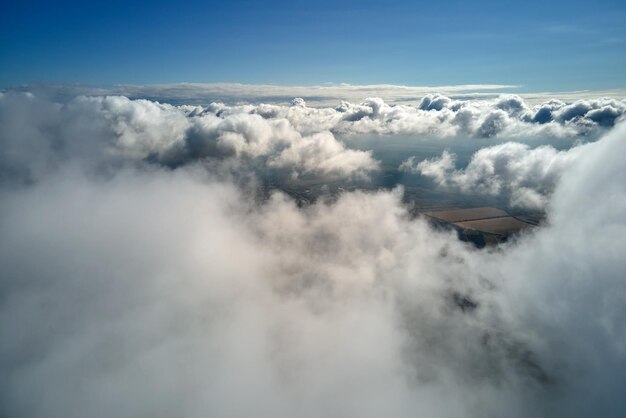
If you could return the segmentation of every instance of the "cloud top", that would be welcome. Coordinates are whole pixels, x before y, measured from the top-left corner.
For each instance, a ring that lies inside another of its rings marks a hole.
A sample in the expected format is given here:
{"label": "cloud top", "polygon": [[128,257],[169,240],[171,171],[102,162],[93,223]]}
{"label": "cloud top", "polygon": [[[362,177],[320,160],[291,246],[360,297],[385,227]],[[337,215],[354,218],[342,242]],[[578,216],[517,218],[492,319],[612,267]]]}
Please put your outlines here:
{"label": "cloud top", "polygon": [[564,172],[578,160],[583,159],[585,151],[589,146],[581,145],[565,151],[558,151],[550,146],[531,148],[525,144],[509,142],[482,149],[475,153],[466,167],[462,169],[456,169],[456,155],[445,150],[439,158],[419,162],[412,156],[400,165],[399,170],[429,177],[441,188],[468,194],[480,194],[494,196],[504,195],[509,196],[511,206],[518,206],[536,209],[544,209],[550,196]]}
{"label": "cloud top", "polygon": [[0,367],[0,415],[20,418],[174,416],[199,417],[259,416],[263,417],[370,416],[624,416],[626,376],[625,280],[626,214],[626,125],[619,122],[598,140],[565,151],[507,143],[479,151],[466,170],[458,170],[452,153],[427,162],[407,161],[405,169],[418,169],[447,184],[486,191],[526,188],[547,201],[547,224],[492,250],[480,251],[458,240],[453,232],[434,229],[422,218],[412,216],[402,201],[402,189],[347,192],[303,206],[276,189],[263,199],[251,192],[255,183],[236,182],[211,170],[212,161],[242,172],[255,166],[304,175],[311,172],[349,176],[374,169],[370,153],[348,149],[337,137],[338,132],[410,132],[426,118],[433,130],[480,129],[500,135],[515,126],[576,130],[588,124],[600,128],[608,101],[589,106],[555,104],[548,122],[526,121],[535,111],[513,96],[473,105],[432,95],[420,107],[392,106],[378,98],[316,110],[297,99],[291,106],[255,105],[174,106],[122,97],[83,97],[57,104],[34,96],[9,93],[0,96],[0,160],[4,182],[0,183]]}
{"label": "cloud top", "polygon": [[377,168],[377,163],[368,152],[347,149],[333,134],[322,129],[313,134],[301,133],[285,117],[265,118],[257,113],[229,109],[217,104],[206,109],[190,106],[174,106],[146,100],[133,100],[118,96],[96,97],[78,97],[65,104],[54,103],[29,94],[8,93],[0,97],[0,144],[4,151],[0,159],[0,170],[5,171],[5,176],[20,175],[25,178],[40,177],[60,162],[69,159],[97,160],[104,164],[127,161],[149,160],[173,167],[205,160],[260,160],[265,167],[284,169],[295,175],[339,176],[345,178],[364,175]]}
{"label": "cloud top", "polygon": [[372,97],[357,103],[345,101],[334,107],[308,107],[303,99],[299,99],[290,106],[268,104],[231,106],[223,104],[211,104],[203,112],[218,112],[222,114],[249,113],[262,115],[265,119],[286,118],[299,132],[312,132],[324,130],[342,134],[406,134],[445,137],[461,136],[466,137],[562,137],[586,135],[599,128],[609,128],[622,118],[626,110],[626,101],[605,98],[590,100],[579,100],[569,104],[558,100],[552,100],[533,106],[528,106],[520,96],[509,95],[490,100],[457,100],[441,95],[427,94],[417,105],[391,104],[380,98]]}
{"label": "cloud top", "polygon": [[0,366],[7,377],[0,388],[3,414],[20,417],[212,415],[315,416],[322,410],[344,416],[379,416],[384,410],[396,416],[432,415],[587,416],[593,412],[620,417],[624,410],[622,387],[625,382],[623,280],[626,179],[622,162],[624,129],[588,148],[587,159],[572,165],[555,190],[549,226],[495,252],[479,252],[462,244],[453,235],[433,230],[422,220],[411,219],[400,201],[401,192],[347,193],[337,201],[300,208],[279,192],[260,205],[246,198],[234,185],[218,181],[200,170],[124,169],[107,179],[94,179],[64,170],[25,190],[4,191],[0,206],[2,286]]}

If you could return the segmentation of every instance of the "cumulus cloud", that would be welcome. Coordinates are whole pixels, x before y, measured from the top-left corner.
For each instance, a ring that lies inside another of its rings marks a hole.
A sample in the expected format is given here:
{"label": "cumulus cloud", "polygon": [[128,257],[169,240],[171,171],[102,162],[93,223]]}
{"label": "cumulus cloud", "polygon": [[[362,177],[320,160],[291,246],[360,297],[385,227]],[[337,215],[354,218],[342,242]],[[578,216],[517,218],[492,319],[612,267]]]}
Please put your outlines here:
{"label": "cumulus cloud", "polygon": [[580,145],[565,151],[558,151],[549,145],[532,148],[525,144],[509,142],[481,149],[474,154],[466,167],[462,169],[456,169],[456,155],[445,150],[439,158],[417,161],[415,157],[410,157],[400,165],[399,170],[429,177],[441,188],[469,193],[497,196],[501,195],[510,196],[510,205],[539,209],[544,208],[560,178],[566,170],[578,160],[584,158],[584,154],[590,145]]}
{"label": "cumulus cloud", "polygon": [[371,97],[356,103],[345,101],[334,107],[309,107],[304,100],[298,99],[289,106],[270,104],[248,104],[231,106],[216,102],[206,107],[205,113],[213,112],[220,115],[247,114],[257,114],[266,119],[285,118],[299,132],[306,134],[327,130],[340,134],[402,134],[429,135],[439,137],[467,136],[483,138],[494,137],[510,138],[557,137],[568,137],[588,135],[596,130],[613,126],[626,112],[626,102],[612,99],[580,100],[570,104],[556,100],[551,100],[535,106],[528,106],[520,96],[504,95],[492,100],[456,100],[437,94],[428,94],[422,98],[417,106],[388,103],[381,98]]}
{"label": "cumulus cloud", "polygon": [[281,167],[297,174],[362,176],[378,167],[369,152],[349,150],[329,132],[318,131],[314,137],[301,133],[284,117],[265,118],[247,108],[233,110],[217,104],[206,109],[194,106],[174,106],[146,100],[131,100],[122,96],[88,97],[80,96],[64,104],[60,104],[41,99],[31,94],[8,93],[0,97],[0,145],[3,151],[0,161],[0,171],[7,176],[22,175],[26,180],[41,177],[56,164],[67,159],[79,159],[98,160],[105,164],[123,161],[149,160],[170,166],[178,166],[206,159],[254,159],[271,160],[267,167]]}
{"label": "cumulus cloud", "polygon": [[614,99],[603,98],[594,100],[578,100],[572,103],[568,104],[558,100],[552,100],[537,107],[534,113],[529,117],[534,121],[541,123],[546,123],[554,120],[563,123],[572,122],[583,124],[594,123],[601,126],[613,126],[618,119],[623,116],[626,110],[626,102]]}
{"label": "cumulus cloud", "polygon": [[[247,416],[275,417],[354,416],[624,416],[623,388],[626,384],[626,284],[624,280],[626,237],[626,169],[621,158],[626,153],[626,126],[619,125],[598,141],[570,150],[581,155],[568,160],[548,148],[537,150],[535,168],[543,167],[543,153],[552,153],[561,174],[538,173],[553,182],[547,225],[491,251],[479,251],[457,240],[453,233],[432,229],[423,219],[411,217],[402,202],[402,190],[345,193],[336,199],[301,207],[278,190],[261,202],[235,184],[216,178],[199,164],[186,164],[173,169],[149,162],[152,137],[141,123],[153,112],[181,112],[187,128],[172,143],[187,146],[190,125],[200,130],[198,142],[213,137],[215,147],[197,153],[252,162],[264,155],[270,164],[315,167],[325,172],[325,163],[346,153],[338,166],[363,166],[363,156],[341,147],[329,132],[302,134],[288,118],[265,118],[259,114],[187,108],[127,109],[128,99],[116,98],[121,103],[98,104],[80,120],[63,105],[36,102],[38,117],[1,125],[3,150],[10,146],[46,167],[46,173],[28,184],[0,186],[0,371],[0,415],[16,417]],[[136,164],[110,165],[106,172],[85,169],[102,164],[103,149],[108,158],[131,158]],[[29,152],[7,138],[8,131],[29,139]],[[503,154],[514,156],[535,152],[505,144]],[[364,106],[383,115],[386,104],[374,101]],[[441,169],[443,177],[455,166],[452,155]],[[277,153],[267,153],[280,140]],[[161,148],[164,156],[173,144]]]}
{"label": "cumulus cloud", "polygon": [[[569,104],[554,99],[535,106],[529,106],[518,96],[506,95],[493,100],[456,100],[437,94],[426,94],[417,106],[387,103],[383,99],[372,97],[357,103],[343,101],[334,107],[309,107],[302,98],[294,99],[290,105],[260,104],[227,105],[218,102],[203,106],[180,105],[174,106],[147,100],[131,100],[122,96],[77,97],[64,102],[56,103],[31,94],[9,91],[0,98],[2,129],[0,141],[10,157],[3,162],[3,170],[19,170],[28,164],[33,171],[40,171],[60,156],[96,153],[113,157],[139,160],[147,158],[172,166],[189,163],[198,159],[238,157],[282,161],[300,161],[305,157],[293,158],[295,150],[312,150],[302,144],[312,143],[312,135],[327,132],[316,138],[329,138],[328,131],[335,136],[334,150],[344,155],[331,159],[336,162],[358,160],[364,162],[351,174],[342,167],[314,167],[310,164],[288,167],[297,174],[341,173],[360,175],[375,166],[371,156],[360,153],[358,159],[337,140],[337,135],[366,134],[402,134],[435,137],[520,138],[563,138],[584,137],[611,127],[621,119],[626,111],[626,102],[613,99],[581,100]],[[37,161],[31,160],[29,147],[46,147],[37,154]],[[304,166],[309,173],[301,172]]]}
{"label": "cumulus cloud", "polygon": [[[292,168],[297,167],[305,173],[309,172],[328,176],[337,175],[344,178],[353,175],[367,176],[367,173],[378,169],[378,163],[373,160],[370,152],[365,152],[348,149],[341,143],[337,141],[330,132],[322,132],[307,137],[301,138],[268,162],[269,167]],[[298,172],[294,170],[295,175]]]}

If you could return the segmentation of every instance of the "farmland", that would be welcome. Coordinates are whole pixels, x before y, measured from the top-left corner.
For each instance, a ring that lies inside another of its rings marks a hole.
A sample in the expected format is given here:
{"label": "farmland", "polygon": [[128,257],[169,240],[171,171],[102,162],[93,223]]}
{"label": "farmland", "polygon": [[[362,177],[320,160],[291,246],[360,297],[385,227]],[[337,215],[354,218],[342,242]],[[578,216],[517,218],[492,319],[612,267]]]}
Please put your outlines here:
{"label": "farmland", "polygon": [[449,226],[457,230],[459,237],[463,240],[471,242],[480,247],[487,245],[506,241],[509,237],[522,231],[536,226],[519,218],[512,216],[502,209],[491,207],[480,207],[478,208],[456,209],[425,212],[424,215],[436,224]]}

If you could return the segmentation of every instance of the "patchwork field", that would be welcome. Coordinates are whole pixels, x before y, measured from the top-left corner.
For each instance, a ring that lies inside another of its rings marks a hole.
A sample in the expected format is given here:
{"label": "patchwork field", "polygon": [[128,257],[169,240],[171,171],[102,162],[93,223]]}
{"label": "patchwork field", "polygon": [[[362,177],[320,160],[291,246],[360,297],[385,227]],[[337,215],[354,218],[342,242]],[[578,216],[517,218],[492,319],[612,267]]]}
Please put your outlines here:
{"label": "patchwork field", "polygon": [[477,208],[461,209],[430,212],[426,213],[426,215],[446,222],[451,223],[487,219],[492,218],[509,217],[508,213],[500,209],[492,207],[481,207]]}
{"label": "patchwork field", "polygon": [[453,223],[458,227],[465,229],[477,230],[482,232],[500,235],[507,236],[520,231],[531,226],[531,225],[510,216],[497,218],[484,219]]}
{"label": "patchwork field", "polygon": [[480,247],[490,244],[506,241],[508,237],[525,229],[536,226],[532,224],[516,217],[510,215],[504,210],[492,207],[481,207],[477,208],[456,209],[426,212],[424,214],[436,223],[449,225],[458,230],[460,239],[472,242]]}

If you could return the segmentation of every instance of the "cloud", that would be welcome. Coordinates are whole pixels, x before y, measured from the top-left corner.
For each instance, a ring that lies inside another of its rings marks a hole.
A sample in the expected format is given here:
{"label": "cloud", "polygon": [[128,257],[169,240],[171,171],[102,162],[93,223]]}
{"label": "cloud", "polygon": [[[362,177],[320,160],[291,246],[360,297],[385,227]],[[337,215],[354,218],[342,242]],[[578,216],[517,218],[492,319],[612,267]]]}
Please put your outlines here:
{"label": "cloud", "polygon": [[425,96],[424,97],[418,107],[422,110],[434,110],[441,111],[443,108],[448,107],[451,102],[451,99],[447,97],[439,95],[434,95],[430,94]]}
{"label": "cloud", "polygon": [[[268,103],[282,105],[290,104],[294,97],[301,97],[315,107],[334,106],[340,101],[359,102],[366,97],[379,97],[390,103],[420,105],[424,97],[430,95],[444,95],[456,100],[482,100],[497,99],[500,94],[514,91],[523,86],[488,84],[438,86],[410,86],[385,84],[379,85],[358,85],[343,83],[326,83],[321,85],[303,86],[269,85],[230,83],[178,83],[176,84],[118,85],[105,87],[71,84],[47,84],[15,86],[5,90],[14,91],[31,92],[54,101],[66,101],[77,96],[124,96],[182,105],[206,105],[212,102],[223,102],[231,105],[243,103]],[[555,99],[570,103],[579,100],[588,100],[595,97],[607,97],[621,101],[626,95],[626,89],[609,89],[611,90],[519,93],[525,102],[534,105]]]}
{"label": "cloud", "polygon": [[491,96],[520,86],[491,84],[483,84],[440,86],[413,86],[382,84],[378,85],[358,85],[343,83],[326,83],[321,85],[299,86],[259,84],[224,83],[180,83],[176,84],[118,85],[108,87],[96,87],[80,85],[49,85],[51,84],[14,86],[11,90],[33,92],[57,101],[63,101],[76,96],[123,96],[169,102],[177,104],[207,104],[213,102],[223,102],[231,104],[246,103],[258,103],[289,104],[294,97],[300,97],[319,106],[331,106],[340,101],[359,101],[366,97],[381,97],[385,100],[394,102],[419,101],[423,95],[435,93],[468,95],[478,97]]}
{"label": "cloud", "polygon": [[[219,180],[195,164],[172,170],[149,164],[121,167],[107,175],[85,175],[84,168],[66,163],[32,185],[0,188],[0,287],[0,367],[5,377],[0,385],[1,414],[14,417],[143,416],[317,416],[321,413],[336,416],[533,416],[623,416],[626,367],[624,253],[626,245],[625,130],[623,124],[599,141],[586,145],[584,156],[566,164],[552,194],[548,225],[494,251],[478,251],[458,241],[453,234],[431,229],[423,219],[410,217],[401,201],[402,190],[346,193],[333,202],[321,202],[301,208],[279,191],[261,203],[232,183]],[[502,148],[515,155],[519,147],[507,145]]]}
{"label": "cloud", "polygon": [[[206,168],[209,162],[233,163],[240,172],[260,165],[264,169],[325,176],[360,176],[378,167],[370,153],[348,149],[334,135],[339,132],[417,132],[441,135],[507,136],[527,128],[534,132],[579,132],[608,123],[621,104],[605,102],[566,105],[554,100],[535,108],[512,96],[472,104],[435,95],[424,98],[422,106],[391,105],[378,98],[318,110],[297,99],[289,106],[247,104],[243,105],[175,106],[123,97],[80,97],[59,104],[31,94],[10,92],[0,95],[0,250],[0,415],[13,417],[184,416],[443,416],[624,416],[626,371],[625,295],[626,201],[626,125],[619,123],[598,140],[566,150],[509,143],[479,150],[464,170],[457,170],[454,154],[445,152],[440,159],[405,162],[401,168],[430,176],[443,186],[488,193],[509,193],[514,202],[546,206],[547,224],[495,249],[480,251],[459,241],[453,233],[432,229],[423,218],[414,218],[402,202],[402,189],[373,192],[355,191],[301,206],[276,189],[262,200],[252,184],[225,178]],[[546,107],[551,117],[536,115]]]}
{"label": "cloud", "polygon": [[456,169],[456,155],[444,150],[440,158],[418,161],[412,156],[400,165],[399,170],[429,177],[441,188],[467,193],[497,196],[509,196],[511,205],[538,209],[544,208],[561,177],[570,167],[583,158],[590,144],[582,145],[563,151],[558,151],[549,145],[532,148],[525,144],[509,142],[481,149],[474,154],[466,167],[462,169]]}
{"label": "cloud", "polygon": [[[608,99],[579,101],[569,104],[554,99],[533,107],[528,105],[518,96],[502,96],[494,100],[456,100],[440,95],[426,94],[418,106],[389,104],[380,98],[369,98],[359,103],[343,101],[335,107],[309,107],[303,99],[297,98],[291,105],[261,104],[227,105],[223,103],[212,103],[206,106],[183,105],[175,106],[148,100],[134,100],[121,96],[76,97],[64,102],[54,102],[33,94],[10,91],[0,96],[0,144],[5,151],[0,158],[0,176],[7,177],[18,175],[25,179],[38,177],[66,158],[98,159],[102,165],[118,164],[122,161],[146,159],[173,167],[209,159],[214,161],[253,159],[265,168],[280,168],[295,175],[335,175],[360,177],[378,167],[371,154],[362,151],[350,150],[338,139],[346,135],[373,134],[391,135],[400,134],[434,137],[521,138],[525,140],[536,138],[593,138],[619,121],[626,109],[623,101]],[[335,165],[345,163],[351,168]],[[324,143],[316,143],[322,137]],[[311,158],[314,151],[320,152]]]}
{"label": "cloud", "polygon": [[251,110],[263,110],[250,107],[233,109],[217,104],[206,109],[193,106],[174,106],[146,100],[131,100],[122,96],[88,97],[80,96],[64,104],[55,103],[33,95],[11,92],[0,97],[0,145],[4,151],[0,157],[0,174],[6,178],[20,177],[28,181],[37,180],[67,160],[98,161],[100,165],[118,164],[130,161],[148,160],[170,166],[184,165],[207,159],[219,160],[246,159],[271,160],[273,164],[266,164],[265,168],[278,167],[292,171],[294,175],[309,174],[320,175],[362,176],[378,167],[369,152],[349,150],[329,132],[320,131],[313,137],[301,133],[286,119],[281,117],[265,118]]}
{"label": "cloud", "polygon": [[370,152],[365,152],[348,149],[334,138],[330,132],[322,132],[298,140],[269,161],[268,165],[272,167],[287,168],[293,169],[297,166],[302,172],[319,174],[326,176],[337,175],[344,178],[353,175],[360,175],[367,178],[367,172],[378,170],[378,164],[372,157]]}
{"label": "cloud", "polygon": [[304,100],[299,99],[290,106],[266,104],[253,105],[249,104],[232,106],[216,103],[206,107],[205,113],[214,112],[220,116],[240,113],[257,114],[268,120],[279,118],[287,119],[295,129],[304,134],[314,133],[326,130],[339,134],[402,134],[425,135],[440,137],[469,137],[533,138],[586,136],[600,129],[612,127],[626,112],[626,104],[622,101],[607,99],[579,101],[569,104],[556,100],[550,100],[535,106],[528,106],[520,96],[505,95],[492,100],[455,100],[446,96],[429,94],[422,98],[417,106],[402,104],[391,104],[379,97],[371,97],[356,103],[345,101],[334,107],[308,107]]}

